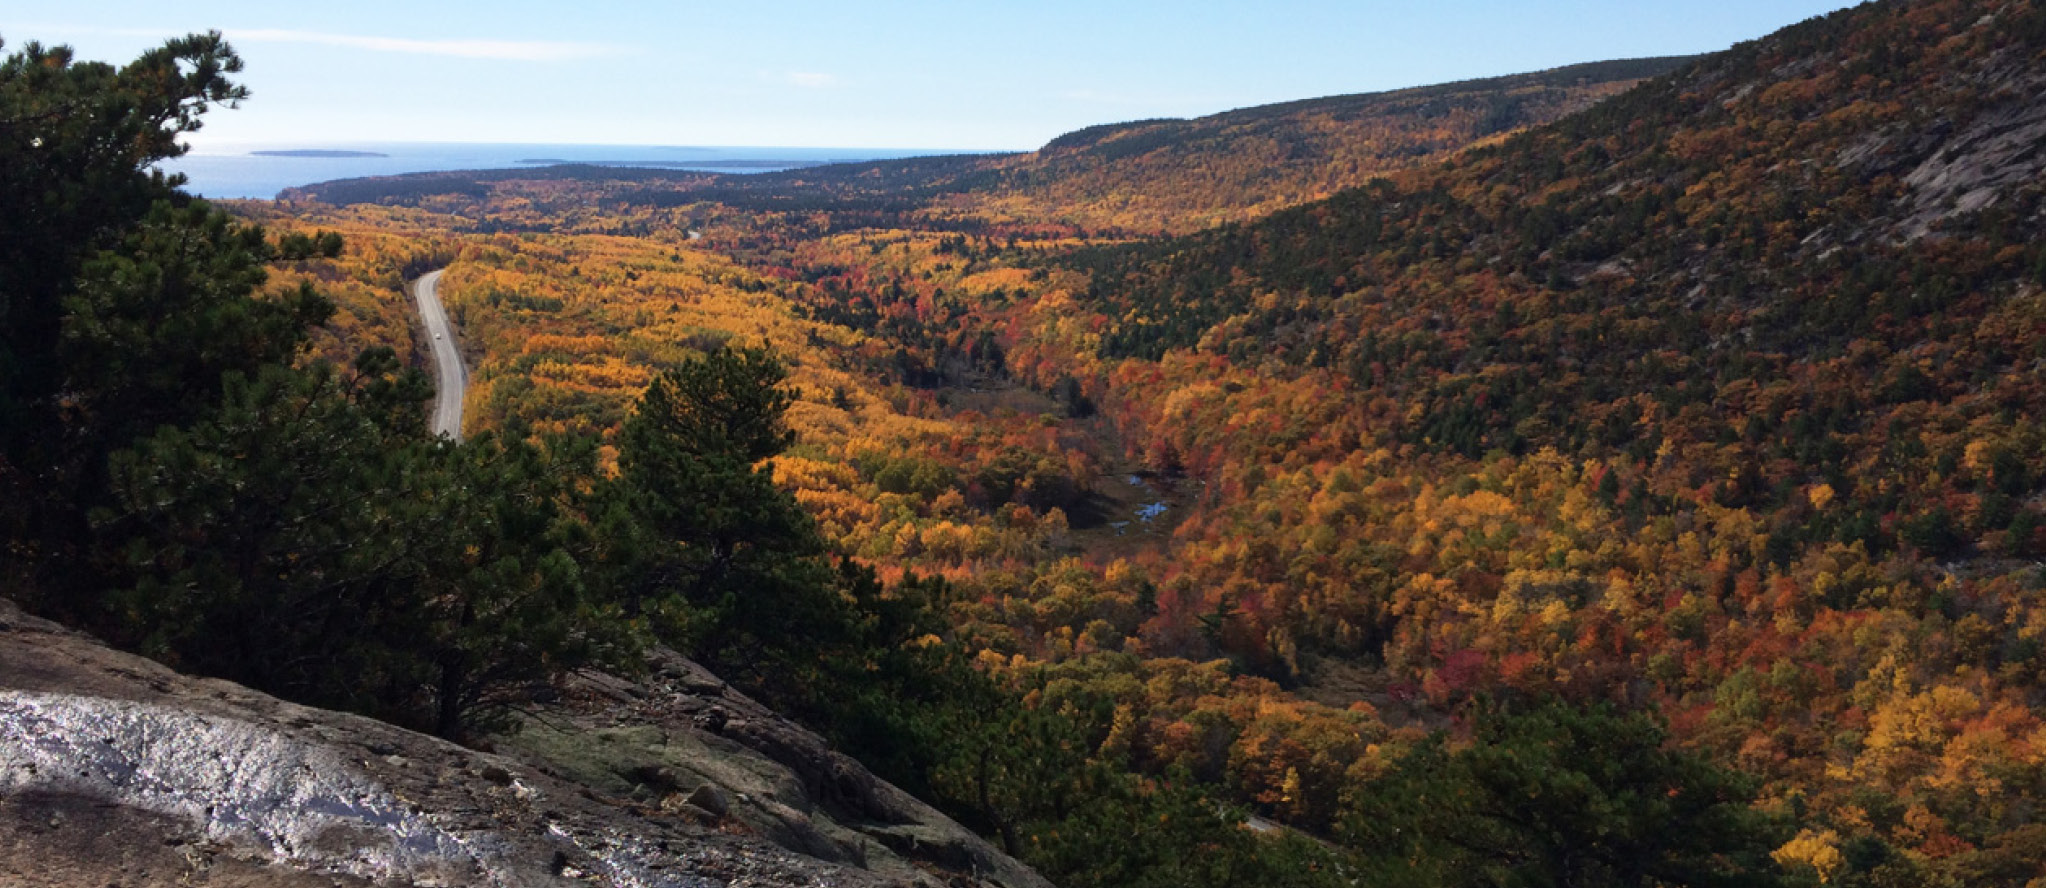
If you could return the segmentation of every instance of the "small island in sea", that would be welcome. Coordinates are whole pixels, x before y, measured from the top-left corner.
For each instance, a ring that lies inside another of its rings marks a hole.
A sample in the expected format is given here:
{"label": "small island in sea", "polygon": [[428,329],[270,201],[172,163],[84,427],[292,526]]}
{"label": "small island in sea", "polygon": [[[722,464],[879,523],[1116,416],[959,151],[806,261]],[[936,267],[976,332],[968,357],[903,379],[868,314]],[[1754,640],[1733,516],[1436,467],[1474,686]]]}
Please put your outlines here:
{"label": "small island in sea", "polygon": [[377,152],[348,150],[314,149],[290,149],[286,150],[259,150],[250,152],[252,156],[311,158],[384,158],[390,155]]}

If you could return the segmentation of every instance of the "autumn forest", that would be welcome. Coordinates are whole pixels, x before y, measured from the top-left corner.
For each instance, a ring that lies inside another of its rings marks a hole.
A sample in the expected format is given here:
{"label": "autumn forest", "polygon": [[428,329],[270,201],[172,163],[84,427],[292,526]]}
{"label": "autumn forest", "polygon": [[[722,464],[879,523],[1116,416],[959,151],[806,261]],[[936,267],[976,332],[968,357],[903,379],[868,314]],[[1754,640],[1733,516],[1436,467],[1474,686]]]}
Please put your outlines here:
{"label": "autumn forest", "polygon": [[[631,666],[650,645],[684,650],[1063,885],[2046,885],[2046,29],[2046,7],[2029,0],[1879,0],[1708,56],[1595,64],[1517,77],[1080,130],[1026,154],[921,158],[748,175],[572,167],[339,181],[252,200],[153,209],[125,243],[147,259],[170,229],[249,258],[170,274],[254,293],[250,310],[205,306],[197,329],[232,328],[246,367],[195,352],[155,367],[230,376],[174,408],[105,379],[25,374],[37,337],[10,333],[4,490],[62,489],[5,506],[11,596],[173,663],[465,739],[517,744],[516,695],[556,669]],[[407,661],[333,642],[358,630],[469,653],[472,681],[437,685],[442,653],[379,671],[370,697],[337,692],[333,676],[280,672],[304,650],[221,649],[220,633],[266,633],[256,614],[336,589],[404,630],[338,623],[317,653],[338,663]],[[10,291],[64,292],[56,361],[84,367],[138,337],[121,299],[134,274],[72,253],[82,286],[8,279]],[[270,527],[327,520],[365,483],[495,517],[428,532],[431,514],[369,516],[331,531],[426,539],[399,564],[366,565],[319,538],[284,544]],[[465,442],[436,442],[423,432],[427,349],[406,282],[434,268],[469,370]],[[277,457],[294,484],[259,490],[225,454],[286,443],[362,463],[359,475]],[[332,565],[319,589],[269,579],[246,558]],[[54,579],[53,559],[92,564],[92,584]],[[178,590],[231,578],[234,597],[206,602]],[[56,77],[17,55],[1,77]],[[57,255],[15,240],[6,258]],[[129,401],[162,409],[115,423]]]}

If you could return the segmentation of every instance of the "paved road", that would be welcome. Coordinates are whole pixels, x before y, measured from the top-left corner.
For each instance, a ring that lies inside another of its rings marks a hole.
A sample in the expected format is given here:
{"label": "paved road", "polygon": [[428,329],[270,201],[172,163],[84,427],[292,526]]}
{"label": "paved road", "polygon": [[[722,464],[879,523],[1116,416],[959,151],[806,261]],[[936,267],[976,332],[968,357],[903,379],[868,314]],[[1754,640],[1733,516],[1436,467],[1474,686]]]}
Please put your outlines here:
{"label": "paved road", "polygon": [[420,277],[415,283],[414,294],[418,309],[429,334],[434,358],[437,397],[432,424],[434,432],[459,441],[462,437],[462,414],[467,371],[455,346],[454,333],[435,290],[443,271],[437,270]]}

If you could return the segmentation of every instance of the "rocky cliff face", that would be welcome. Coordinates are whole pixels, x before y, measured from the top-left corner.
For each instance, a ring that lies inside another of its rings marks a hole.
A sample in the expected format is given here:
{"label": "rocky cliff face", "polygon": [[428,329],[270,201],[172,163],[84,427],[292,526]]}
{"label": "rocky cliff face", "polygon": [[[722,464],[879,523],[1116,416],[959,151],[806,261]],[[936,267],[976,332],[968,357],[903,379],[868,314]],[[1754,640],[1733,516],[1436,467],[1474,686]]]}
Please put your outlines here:
{"label": "rocky cliff face", "polygon": [[355,716],[295,706],[229,683],[190,678],[0,604],[0,884],[25,888],[129,888],[197,884],[259,888],[338,885],[497,886],[611,885],[632,888],[727,885],[902,886],[970,885],[1049,888],[1036,874],[681,657],[663,653],[642,683],[591,674],[572,681],[560,702],[533,713],[526,728],[484,753]]}

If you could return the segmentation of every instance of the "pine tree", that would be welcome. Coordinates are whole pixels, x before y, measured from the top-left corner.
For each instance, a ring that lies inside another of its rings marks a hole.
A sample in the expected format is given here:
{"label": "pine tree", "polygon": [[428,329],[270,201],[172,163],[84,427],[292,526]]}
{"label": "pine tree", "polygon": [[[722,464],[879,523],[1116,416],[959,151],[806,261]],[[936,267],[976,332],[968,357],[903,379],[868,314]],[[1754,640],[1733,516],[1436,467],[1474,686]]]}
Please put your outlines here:
{"label": "pine tree", "polygon": [[630,611],[651,616],[671,642],[682,643],[714,664],[737,670],[760,671],[781,638],[801,637],[820,645],[842,630],[844,616],[820,535],[793,497],[775,487],[763,462],[794,442],[783,416],[794,397],[782,386],[786,368],[764,349],[721,347],[656,377],[622,430],[607,557],[621,603]]}
{"label": "pine tree", "polygon": [[1356,790],[1358,806],[1344,825],[1346,843],[1374,857],[1401,884],[1436,886],[1767,886],[1782,878],[1768,853],[1787,839],[1770,819],[1751,808],[1753,783],[1689,753],[1668,748],[1665,729],[1648,715],[1620,713],[1605,705],[1582,709],[1551,701],[1518,711],[1498,706],[1476,713],[1470,746],[1456,748],[1440,734],[1413,749],[1389,776]]}
{"label": "pine tree", "polygon": [[592,454],[483,435],[457,445],[427,436],[419,419],[426,389],[415,370],[399,371],[389,353],[372,353],[348,376],[319,364],[305,372],[273,366],[252,380],[230,375],[220,412],[187,428],[167,427],[112,458],[114,506],[97,511],[100,536],[121,542],[121,627],[134,644],[185,669],[239,681],[301,701],[365,712],[455,738],[498,724],[497,717],[560,672],[581,666],[627,640],[606,612],[588,601],[577,552],[586,534],[572,512],[571,490],[593,473]]}
{"label": "pine tree", "polygon": [[239,225],[176,189],[183,181],[150,168],[183,152],[177,137],[197,129],[209,109],[234,106],[248,94],[228,77],[242,67],[232,48],[216,33],[174,39],[122,68],[75,60],[70,49],[30,43],[0,63],[0,535],[11,542],[0,555],[0,589],[58,612],[89,613],[102,578],[93,572],[86,513],[105,502],[106,456],[161,425],[185,425],[213,408],[228,372],[252,375],[261,367],[290,361],[304,342],[305,328],[326,318],[332,308],[308,289],[277,300],[252,299],[273,253],[259,229]]}

